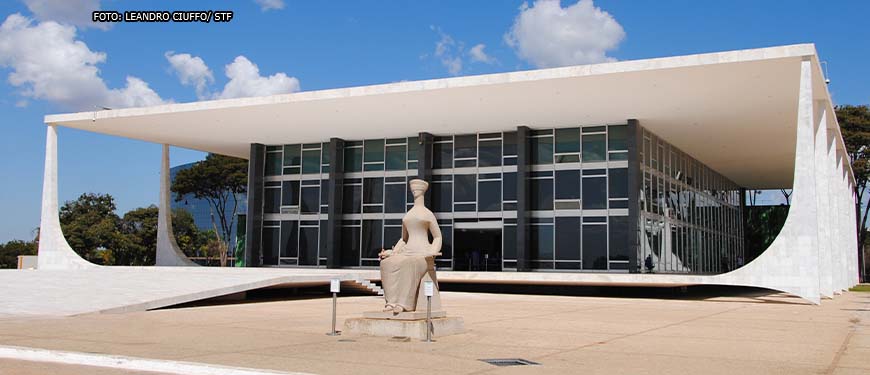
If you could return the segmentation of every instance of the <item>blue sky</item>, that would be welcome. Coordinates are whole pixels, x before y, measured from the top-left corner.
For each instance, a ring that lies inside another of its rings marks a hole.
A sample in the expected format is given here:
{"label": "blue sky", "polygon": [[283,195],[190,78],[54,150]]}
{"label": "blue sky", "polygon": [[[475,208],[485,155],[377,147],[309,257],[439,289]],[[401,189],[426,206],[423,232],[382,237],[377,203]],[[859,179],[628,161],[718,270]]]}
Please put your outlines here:
{"label": "blue sky", "polygon": [[[5,176],[0,187],[0,242],[30,238],[39,221],[45,133],[43,115],[81,110],[91,96],[107,103],[163,101],[186,102],[206,98],[319,89],[518,70],[607,60],[626,60],[810,42],[815,43],[821,58],[828,62],[831,91],[836,104],[864,104],[870,102],[870,76],[868,72],[870,29],[862,25],[870,11],[870,1],[811,2],[807,1],[598,1],[577,5],[575,0],[552,4],[516,1],[353,1],[315,2],[264,0],[213,1],[169,1],[30,0],[4,2],[0,7],[4,28],[0,29],[0,126],[2,130],[0,175]],[[110,193],[115,197],[120,213],[157,202],[160,145],[59,128],[60,201],[70,200],[85,192]],[[123,23],[97,27],[88,23],[90,11],[98,7],[104,10],[234,10],[234,20],[225,24]],[[77,69],[75,58],[52,65],[39,58],[35,68],[24,61],[58,45],[88,51],[94,59]],[[63,98],[44,82],[65,84],[74,91],[88,84],[105,85]],[[172,165],[202,159],[202,153],[173,147]],[[81,72],[84,81],[51,81],[52,70]],[[148,84],[145,92],[122,91],[130,75]],[[187,68],[208,68],[212,77],[173,65],[166,56],[182,56]],[[590,33],[584,37],[559,36],[559,27]],[[240,72],[232,85],[224,70],[230,64]],[[67,40],[55,35],[40,36],[45,30],[66,31]],[[29,43],[21,40],[28,35],[37,35]],[[564,14],[546,13],[547,9],[568,12]],[[195,82],[203,82],[198,93]],[[255,64],[260,72],[250,73]]]}

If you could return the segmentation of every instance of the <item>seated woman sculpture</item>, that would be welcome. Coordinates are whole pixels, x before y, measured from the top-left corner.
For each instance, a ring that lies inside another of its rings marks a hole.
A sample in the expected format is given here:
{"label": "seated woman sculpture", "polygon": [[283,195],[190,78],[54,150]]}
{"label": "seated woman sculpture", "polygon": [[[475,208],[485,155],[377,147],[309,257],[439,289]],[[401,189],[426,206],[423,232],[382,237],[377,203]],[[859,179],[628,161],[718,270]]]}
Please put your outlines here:
{"label": "seated woman sculpture", "polygon": [[[406,311],[411,311],[415,310],[418,289],[422,278],[432,266],[434,270],[434,257],[441,255],[442,236],[434,214],[424,204],[424,195],[429,185],[426,181],[419,179],[409,181],[409,186],[414,198],[414,205],[402,219],[402,236],[391,250],[382,250],[379,255],[381,259],[380,266],[381,277],[386,303],[384,311],[391,311],[396,314]],[[429,242],[430,233],[433,240]]]}

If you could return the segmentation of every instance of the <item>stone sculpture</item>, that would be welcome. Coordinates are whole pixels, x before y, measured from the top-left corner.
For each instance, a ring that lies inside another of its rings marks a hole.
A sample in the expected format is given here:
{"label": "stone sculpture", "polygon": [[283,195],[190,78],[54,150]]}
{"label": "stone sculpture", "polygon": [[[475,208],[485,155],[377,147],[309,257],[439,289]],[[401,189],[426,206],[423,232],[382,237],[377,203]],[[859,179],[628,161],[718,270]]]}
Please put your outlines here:
{"label": "stone sculpture", "polygon": [[[417,310],[421,282],[425,279],[437,280],[435,275],[434,258],[441,254],[442,236],[434,214],[424,204],[424,195],[428,188],[428,183],[420,178],[409,181],[409,186],[414,198],[414,205],[406,214],[402,221],[402,236],[391,250],[382,250],[379,255],[381,259],[380,269],[386,304],[383,311],[398,314],[404,312]],[[431,233],[432,243],[428,242]]]}

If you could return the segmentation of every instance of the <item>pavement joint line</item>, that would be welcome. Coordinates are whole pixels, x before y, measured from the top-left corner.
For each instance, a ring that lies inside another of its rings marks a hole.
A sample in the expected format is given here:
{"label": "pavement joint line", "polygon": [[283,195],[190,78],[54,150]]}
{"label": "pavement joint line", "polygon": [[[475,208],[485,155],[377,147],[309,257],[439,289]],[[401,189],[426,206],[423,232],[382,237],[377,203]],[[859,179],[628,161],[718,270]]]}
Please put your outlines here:
{"label": "pavement joint line", "polygon": [[288,372],[216,365],[201,363],[165,360],[159,360],[135,357],[51,350],[13,346],[0,346],[0,358],[34,362],[46,362],[70,365],[100,367],[125,370],[152,372],[183,375],[292,375],[306,375],[306,373],[296,372]]}
{"label": "pavement joint line", "polygon": [[826,368],[825,374],[833,374],[837,368],[841,358],[844,352],[848,349],[848,345],[855,333],[857,329],[856,325],[852,325],[850,330],[846,337],[844,338],[843,342],[839,348],[827,369]]}

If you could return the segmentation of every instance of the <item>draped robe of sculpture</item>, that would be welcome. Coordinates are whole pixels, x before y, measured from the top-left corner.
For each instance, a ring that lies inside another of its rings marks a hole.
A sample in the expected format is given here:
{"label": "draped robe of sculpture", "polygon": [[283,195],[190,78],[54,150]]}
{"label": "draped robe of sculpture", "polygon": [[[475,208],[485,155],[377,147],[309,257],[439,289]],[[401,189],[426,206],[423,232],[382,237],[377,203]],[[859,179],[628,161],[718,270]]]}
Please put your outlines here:
{"label": "draped robe of sculpture", "polygon": [[[403,218],[402,236],[392,250],[381,251],[382,258],[380,268],[382,281],[386,302],[385,311],[392,311],[396,313],[415,310],[421,280],[429,271],[434,282],[434,257],[440,254],[442,242],[441,233],[434,215],[423,203],[423,196],[429,184],[422,180],[416,179],[408,182],[414,197],[414,205]],[[430,233],[433,239],[430,244],[429,240]]]}

